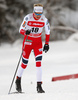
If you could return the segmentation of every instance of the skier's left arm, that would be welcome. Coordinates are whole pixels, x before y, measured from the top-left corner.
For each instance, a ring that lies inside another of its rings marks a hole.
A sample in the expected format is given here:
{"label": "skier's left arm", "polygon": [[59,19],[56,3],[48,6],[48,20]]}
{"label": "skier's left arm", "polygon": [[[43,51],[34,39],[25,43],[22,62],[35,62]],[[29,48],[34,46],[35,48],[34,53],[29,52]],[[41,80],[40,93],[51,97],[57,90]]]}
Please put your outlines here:
{"label": "skier's left arm", "polygon": [[47,18],[45,18],[45,44],[43,50],[44,52],[45,50],[45,54],[49,49],[49,44],[50,32],[50,26]]}

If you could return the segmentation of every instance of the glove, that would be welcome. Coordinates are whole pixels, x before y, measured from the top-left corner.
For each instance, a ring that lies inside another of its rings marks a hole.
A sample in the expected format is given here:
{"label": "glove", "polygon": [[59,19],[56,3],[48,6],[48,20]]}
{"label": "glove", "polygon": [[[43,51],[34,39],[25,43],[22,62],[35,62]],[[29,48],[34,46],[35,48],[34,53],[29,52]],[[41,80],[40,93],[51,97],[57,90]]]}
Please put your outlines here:
{"label": "glove", "polygon": [[49,45],[47,44],[45,44],[43,50],[44,52],[45,50],[45,54],[49,49]]}
{"label": "glove", "polygon": [[26,31],[25,35],[29,35],[31,32],[31,30],[26,30]]}

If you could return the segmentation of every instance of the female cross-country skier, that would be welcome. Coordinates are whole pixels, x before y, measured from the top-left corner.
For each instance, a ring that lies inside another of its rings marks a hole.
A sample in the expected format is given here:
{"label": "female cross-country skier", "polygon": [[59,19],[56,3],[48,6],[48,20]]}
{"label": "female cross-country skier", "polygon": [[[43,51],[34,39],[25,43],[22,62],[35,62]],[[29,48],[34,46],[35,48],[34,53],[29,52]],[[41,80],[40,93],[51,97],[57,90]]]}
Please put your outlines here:
{"label": "female cross-country skier", "polygon": [[[21,78],[24,70],[27,66],[30,54],[32,50],[33,50],[35,57],[36,64],[37,78],[37,92],[40,93],[45,93],[44,89],[43,91],[41,84],[42,86],[42,65],[41,67],[42,55],[43,51],[45,51],[45,53],[49,50],[49,46],[50,30],[50,26],[48,20],[43,14],[43,5],[41,4],[34,4],[33,11],[33,13],[31,13],[25,16],[23,21],[21,25],[19,30],[20,34],[24,35],[24,37],[22,49],[24,48],[24,50],[22,56],[22,61],[21,66],[19,66],[17,73],[15,84],[16,84],[16,89],[18,92],[22,92],[21,83]],[[43,28],[45,28],[45,43],[43,48],[42,44],[42,41],[41,37]],[[25,48],[24,46],[25,44]]]}

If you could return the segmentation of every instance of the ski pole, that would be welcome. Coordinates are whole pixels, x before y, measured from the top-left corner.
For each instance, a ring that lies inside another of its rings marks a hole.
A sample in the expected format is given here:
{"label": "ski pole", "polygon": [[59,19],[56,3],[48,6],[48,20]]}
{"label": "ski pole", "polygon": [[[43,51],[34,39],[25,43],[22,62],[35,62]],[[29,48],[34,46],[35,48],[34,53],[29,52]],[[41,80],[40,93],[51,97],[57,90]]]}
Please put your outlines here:
{"label": "ski pole", "polygon": [[[22,57],[23,52],[25,47],[25,43],[22,51],[22,52],[20,56],[20,58],[17,65],[14,75],[12,81],[8,94],[10,94],[11,89],[16,75],[20,62],[20,61]],[[28,34],[27,36],[25,41],[27,41],[28,37]]]}

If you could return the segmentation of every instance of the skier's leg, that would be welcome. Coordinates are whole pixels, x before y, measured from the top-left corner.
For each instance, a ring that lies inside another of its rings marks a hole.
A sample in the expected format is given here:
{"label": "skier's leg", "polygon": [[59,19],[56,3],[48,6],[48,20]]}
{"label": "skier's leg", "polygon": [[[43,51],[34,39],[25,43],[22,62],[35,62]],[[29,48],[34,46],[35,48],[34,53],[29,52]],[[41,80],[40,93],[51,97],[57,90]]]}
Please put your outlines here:
{"label": "skier's leg", "polygon": [[20,92],[22,91],[21,84],[21,79],[23,72],[27,66],[30,53],[32,49],[32,45],[26,45],[22,55],[22,61],[21,65],[18,69],[17,73],[16,82],[15,81],[16,85],[16,89],[19,93]]}
{"label": "skier's leg", "polygon": [[23,52],[22,57],[22,61],[21,65],[18,69],[17,74],[18,77],[22,77],[23,72],[27,66],[30,53],[32,49],[31,50],[30,46],[28,46],[30,47],[26,46]]}
{"label": "skier's leg", "polygon": [[22,56],[22,61],[21,66],[19,66],[17,73],[18,78],[19,77],[22,77],[23,72],[27,66],[28,62],[28,59],[27,59]]}
{"label": "skier's leg", "polygon": [[36,70],[37,82],[42,82],[42,66],[41,65],[42,55],[41,54],[37,56],[36,55],[35,61],[36,59]]}
{"label": "skier's leg", "polygon": [[41,84],[42,86],[42,70],[41,63],[42,57],[43,56],[39,55],[37,56],[36,57],[36,66],[37,78],[37,92],[40,93],[45,93],[44,89],[43,91]]}
{"label": "skier's leg", "polygon": [[36,73],[37,79],[37,92],[40,93],[44,93],[45,92],[42,88],[41,83],[42,85],[42,68],[41,64],[42,58],[42,41],[39,46],[38,44],[34,49],[35,58],[36,62],[36,69],[37,75]]}

